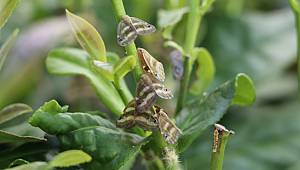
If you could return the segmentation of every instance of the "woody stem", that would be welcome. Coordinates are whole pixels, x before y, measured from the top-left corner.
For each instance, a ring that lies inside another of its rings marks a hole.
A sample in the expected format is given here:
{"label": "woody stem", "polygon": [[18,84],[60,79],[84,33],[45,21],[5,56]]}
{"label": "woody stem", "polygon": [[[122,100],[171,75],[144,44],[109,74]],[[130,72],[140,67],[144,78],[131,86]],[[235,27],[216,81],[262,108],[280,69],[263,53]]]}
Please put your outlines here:
{"label": "woody stem", "polygon": [[[126,13],[122,0],[111,0],[116,20],[118,21],[116,22],[120,22],[122,16],[126,15]],[[137,60],[138,60],[136,47],[134,43],[134,42],[125,47],[126,54],[127,56],[132,55],[134,55],[136,59]],[[140,66],[139,67],[139,62],[136,62],[137,64],[134,70],[134,77],[136,81],[137,81],[142,72]]]}

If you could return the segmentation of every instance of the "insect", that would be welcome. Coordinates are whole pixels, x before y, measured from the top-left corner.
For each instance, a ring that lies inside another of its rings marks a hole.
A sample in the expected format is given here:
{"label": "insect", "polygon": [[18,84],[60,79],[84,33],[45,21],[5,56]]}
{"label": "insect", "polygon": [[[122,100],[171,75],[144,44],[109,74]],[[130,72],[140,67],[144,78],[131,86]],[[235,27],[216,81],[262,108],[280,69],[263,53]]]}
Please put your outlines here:
{"label": "insect", "polygon": [[170,56],[173,69],[173,76],[175,80],[180,80],[183,74],[184,69],[183,64],[182,53],[180,51],[176,50],[175,50],[170,53]]}
{"label": "insect", "polygon": [[158,127],[158,123],[156,119],[153,117],[151,112],[150,111],[141,113],[139,114],[135,114],[135,100],[132,100],[126,107],[123,111],[123,115],[118,119],[116,125],[118,126],[116,127],[127,128],[131,128],[135,126],[141,127],[142,128],[146,130],[152,130],[157,128]]}
{"label": "insect", "polygon": [[215,127],[213,137],[214,135],[213,144],[212,151],[214,152],[218,152],[221,142],[220,144],[220,139],[221,139],[223,134],[225,133],[229,134],[233,134],[236,132],[227,129],[222,125],[218,124],[214,124]]}
{"label": "insect", "polygon": [[146,111],[150,109],[152,107],[156,100],[158,96],[165,99],[171,99],[173,96],[172,92],[168,89],[164,87],[165,86],[159,83],[153,83],[153,81],[150,75],[146,73],[142,75],[138,83],[137,87],[136,108],[137,113],[141,113]]}
{"label": "insect", "polygon": [[156,78],[156,80],[161,81],[159,82],[164,82],[165,78],[165,75],[163,65],[152,56],[144,49],[142,48],[138,48],[137,50],[139,59],[143,70],[144,72],[152,74],[152,76]]}
{"label": "insect", "polygon": [[159,129],[162,135],[166,141],[167,143],[171,144],[175,144],[182,133],[180,129],[174,124],[168,116],[166,112],[158,106],[154,106],[153,108],[155,115],[154,113],[154,117],[158,120],[158,123]]}
{"label": "insect", "polygon": [[133,17],[127,16],[129,15],[124,15],[118,25],[117,32],[117,41],[120,46],[126,46],[134,41],[137,37],[137,35],[144,35],[152,33],[156,31],[156,28],[152,25],[140,19]]}
{"label": "insect", "polygon": [[219,148],[219,131],[216,127],[214,130],[213,137],[213,141],[212,152],[217,152]]}

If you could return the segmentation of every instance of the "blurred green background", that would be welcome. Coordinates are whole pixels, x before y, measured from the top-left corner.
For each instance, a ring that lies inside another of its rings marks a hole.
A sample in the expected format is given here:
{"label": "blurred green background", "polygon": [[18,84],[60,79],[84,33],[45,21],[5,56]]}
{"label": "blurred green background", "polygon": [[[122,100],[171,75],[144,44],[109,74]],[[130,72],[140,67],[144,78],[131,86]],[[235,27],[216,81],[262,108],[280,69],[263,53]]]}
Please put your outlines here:
{"label": "blurred green background", "polygon": [[[216,0],[214,7],[209,14],[205,16],[201,26],[197,43],[210,51],[216,64],[216,78],[211,89],[222,82],[232,78],[239,72],[244,72],[253,78],[257,93],[257,99],[255,104],[247,108],[231,108],[221,122],[228,128],[233,130],[237,133],[229,141],[225,155],[224,170],[292,170],[300,169],[300,105],[297,99],[296,62],[296,35],[294,25],[294,17],[287,0],[254,0],[250,1],[242,0]],[[70,111],[106,110],[101,104],[87,81],[82,77],[59,77],[47,73],[44,60],[49,50],[59,46],[78,47],[71,34],[69,25],[65,17],[65,8],[88,20],[97,28],[104,40],[107,50],[118,53],[120,57],[124,55],[123,49],[116,44],[116,28],[117,24],[113,15],[111,2],[107,0],[24,0],[20,2],[0,34],[0,45],[16,27],[21,29],[17,41],[8,58],[0,75],[0,109],[9,104],[17,102],[25,103],[36,109],[46,101],[54,98],[61,103],[70,105]],[[209,169],[211,147],[212,143],[212,129],[208,129],[180,158],[185,169]],[[165,50],[163,46],[163,40],[160,29],[154,36],[141,38],[137,41],[137,45],[146,48],[164,64],[166,70],[168,86],[176,92],[179,83],[172,79],[169,55],[170,50]],[[140,18],[157,25],[157,14],[159,10],[165,8],[165,2],[161,0],[124,0],[124,4],[128,14]],[[177,39],[182,39],[180,32],[182,28],[180,24],[174,31]],[[167,110],[174,111],[175,101],[166,103]],[[23,132],[20,125],[13,130],[25,134],[29,132]],[[133,84],[130,89],[134,91]]]}

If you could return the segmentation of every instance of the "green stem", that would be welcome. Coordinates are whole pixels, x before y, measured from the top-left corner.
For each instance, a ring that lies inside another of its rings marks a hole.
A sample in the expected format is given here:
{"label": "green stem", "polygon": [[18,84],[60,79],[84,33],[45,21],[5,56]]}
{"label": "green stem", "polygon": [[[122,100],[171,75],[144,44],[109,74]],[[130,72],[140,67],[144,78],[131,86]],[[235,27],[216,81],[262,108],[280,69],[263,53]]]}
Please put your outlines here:
{"label": "green stem", "polygon": [[[125,9],[123,4],[122,0],[111,0],[112,2],[113,7],[116,20],[118,21],[116,22],[120,22],[122,16],[126,15]],[[132,43],[125,47],[127,57],[129,55],[133,55],[137,58],[135,59],[138,60],[136,47],[134,43]],[[134,74],[135,80],[138,80],[139,76],[143,73],[142,72],[140,68],[139,63],[138,61],[137,64],[134,70]]]}
{"label": "green stem", "polygon": [[186,29],[186,33],[184,46],[184,50],[187,55],[184,59],[184,74],[180,84],[180,90],[179,97],[177,103],[176,110],[176,114],[178,114],[181,110],[184,104],[188,90],[188,86],[190,78],[191,71],[192,65],[190,61],[189,55],[193,52],[192,51],[195,45],[197,35],[202,17],[200,14],[200,1],[198,0],[189,0],[189,5],[190,11],[188,15]]}
{"label": "green stem", "polygon": [[119,80],[115,80],[113,84],[116,89],[120,95],[125,106],[126,105],[133,99],[133,98],[132,94],[131,94],[126,85],[124,81]]}
{"label": "green stem", "polygon": [[228,141],[229,137],[232,134],[228,132],[223,132],[221,136],[221,140],[218,148],[216,152],[212,152],[211,161],[211,170],[222,170],[223,163],[225,150],[226,145]]}

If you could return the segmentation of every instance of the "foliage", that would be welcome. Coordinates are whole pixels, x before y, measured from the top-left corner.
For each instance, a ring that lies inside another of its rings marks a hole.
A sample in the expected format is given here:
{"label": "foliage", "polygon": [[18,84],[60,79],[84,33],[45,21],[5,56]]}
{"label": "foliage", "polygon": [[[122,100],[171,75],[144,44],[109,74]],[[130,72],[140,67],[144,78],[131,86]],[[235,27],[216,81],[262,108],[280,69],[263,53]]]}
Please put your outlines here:
{"label": "foliage", "polygon": [[[269,2],[225,0],[221,2],[212,0],[181,0],[177,1],[167,0],[163,3],[156,1],[124,1],[120,0],[64,2],[54,0],[53,4],[39,0],[35,3],[22,1],[18,4],[31,6],[32,14],[21,13],[25,8],[18,9],[17,17],[24,15],[20,24],[33,24],[48,17],[54,17],[66,9],[66,20],[69,24],[70,30],[67,37],[59,35],[59,39],[66,40],[64,45],[58,44],[47,53],[37,54],[33,53],[33,59],[21,58],[28,48],[17,45],[10,57],[9,52],[17,40],[18,29],[10,34],[13,23],[6,22],[18,2],[4,0],[0,5],[0,28],[4,28],[3,34],[11,35],[3,43],[0,49],[0,71],[2,67],[1,80],[9,83],[0,83],[0,142],[0,168],[21,169],[131,169],[135,168],[160,169],[197,169],[200,165],[204,170],[217,166],[221,169],[223,161],[210,160],[212,132],[211,128],[215,123],[220,122],[237,133],[229,139],[226,153],[224,145],[222,152],[224,157],[224,169],[298,169],[299,145],[297,133],[299,129],[297,112],[299,108],[294,96],[296,84],[295,77],[295,46],[289,42],[295,37],[291,26],[293,21],[288,10],[270,10],[286,7],[287,3]],[[158,131],[146,131],[136,127],[131,129],[120,129],[115,126],[116,119],[122,114],[125,107],[135,96],[134,92],[141,70],[136,51],[136,45],[147,49],[156,59],[164,64],[166,75],[166,86],[170,86],[176,99],[166,102],[157,101],[183,133],[175,145],[168,145]],[[124,48],[117,47],[115,31],[122,16],[127,14],[142,19],[152,24],[157,21],[158,31],[153,34],[137,38],[135,42]],[[184,75],[180,81],[170,79],[169,51],[174,49],[182,52],[184,63]],[[33,67],[41,67],[40,61],[44,61],[48,74],[36,69],[26,69],[24,63]],[[22,39],[25,32],[21,26],[20,44],[39,44],[43,38],[27,43]],[[289,1],[296,18],[297,28],[298,0]],[[270,4],[269,13],[257,13],[262,7],[255,5]],[[2,108],[7,104],[20,101],[28,104],[12,104]],[[10,64],[15,62],[23,63],[23,67]],[[69,47],[74,38],[78,43]],[[48,73],[66,77],[60,79]],[[46,28],[41,28],[46,34],[50,34]],[[15,52],[21,55],[14,59]],[[93,89],[86,86],[89,82]],[[17,74],[13,76],[11,69]],[[241,13],[246,8],[247,13]],[[39,30],[33,30],[34,35]],[[257,98],[257,103],[252,105]]]}

